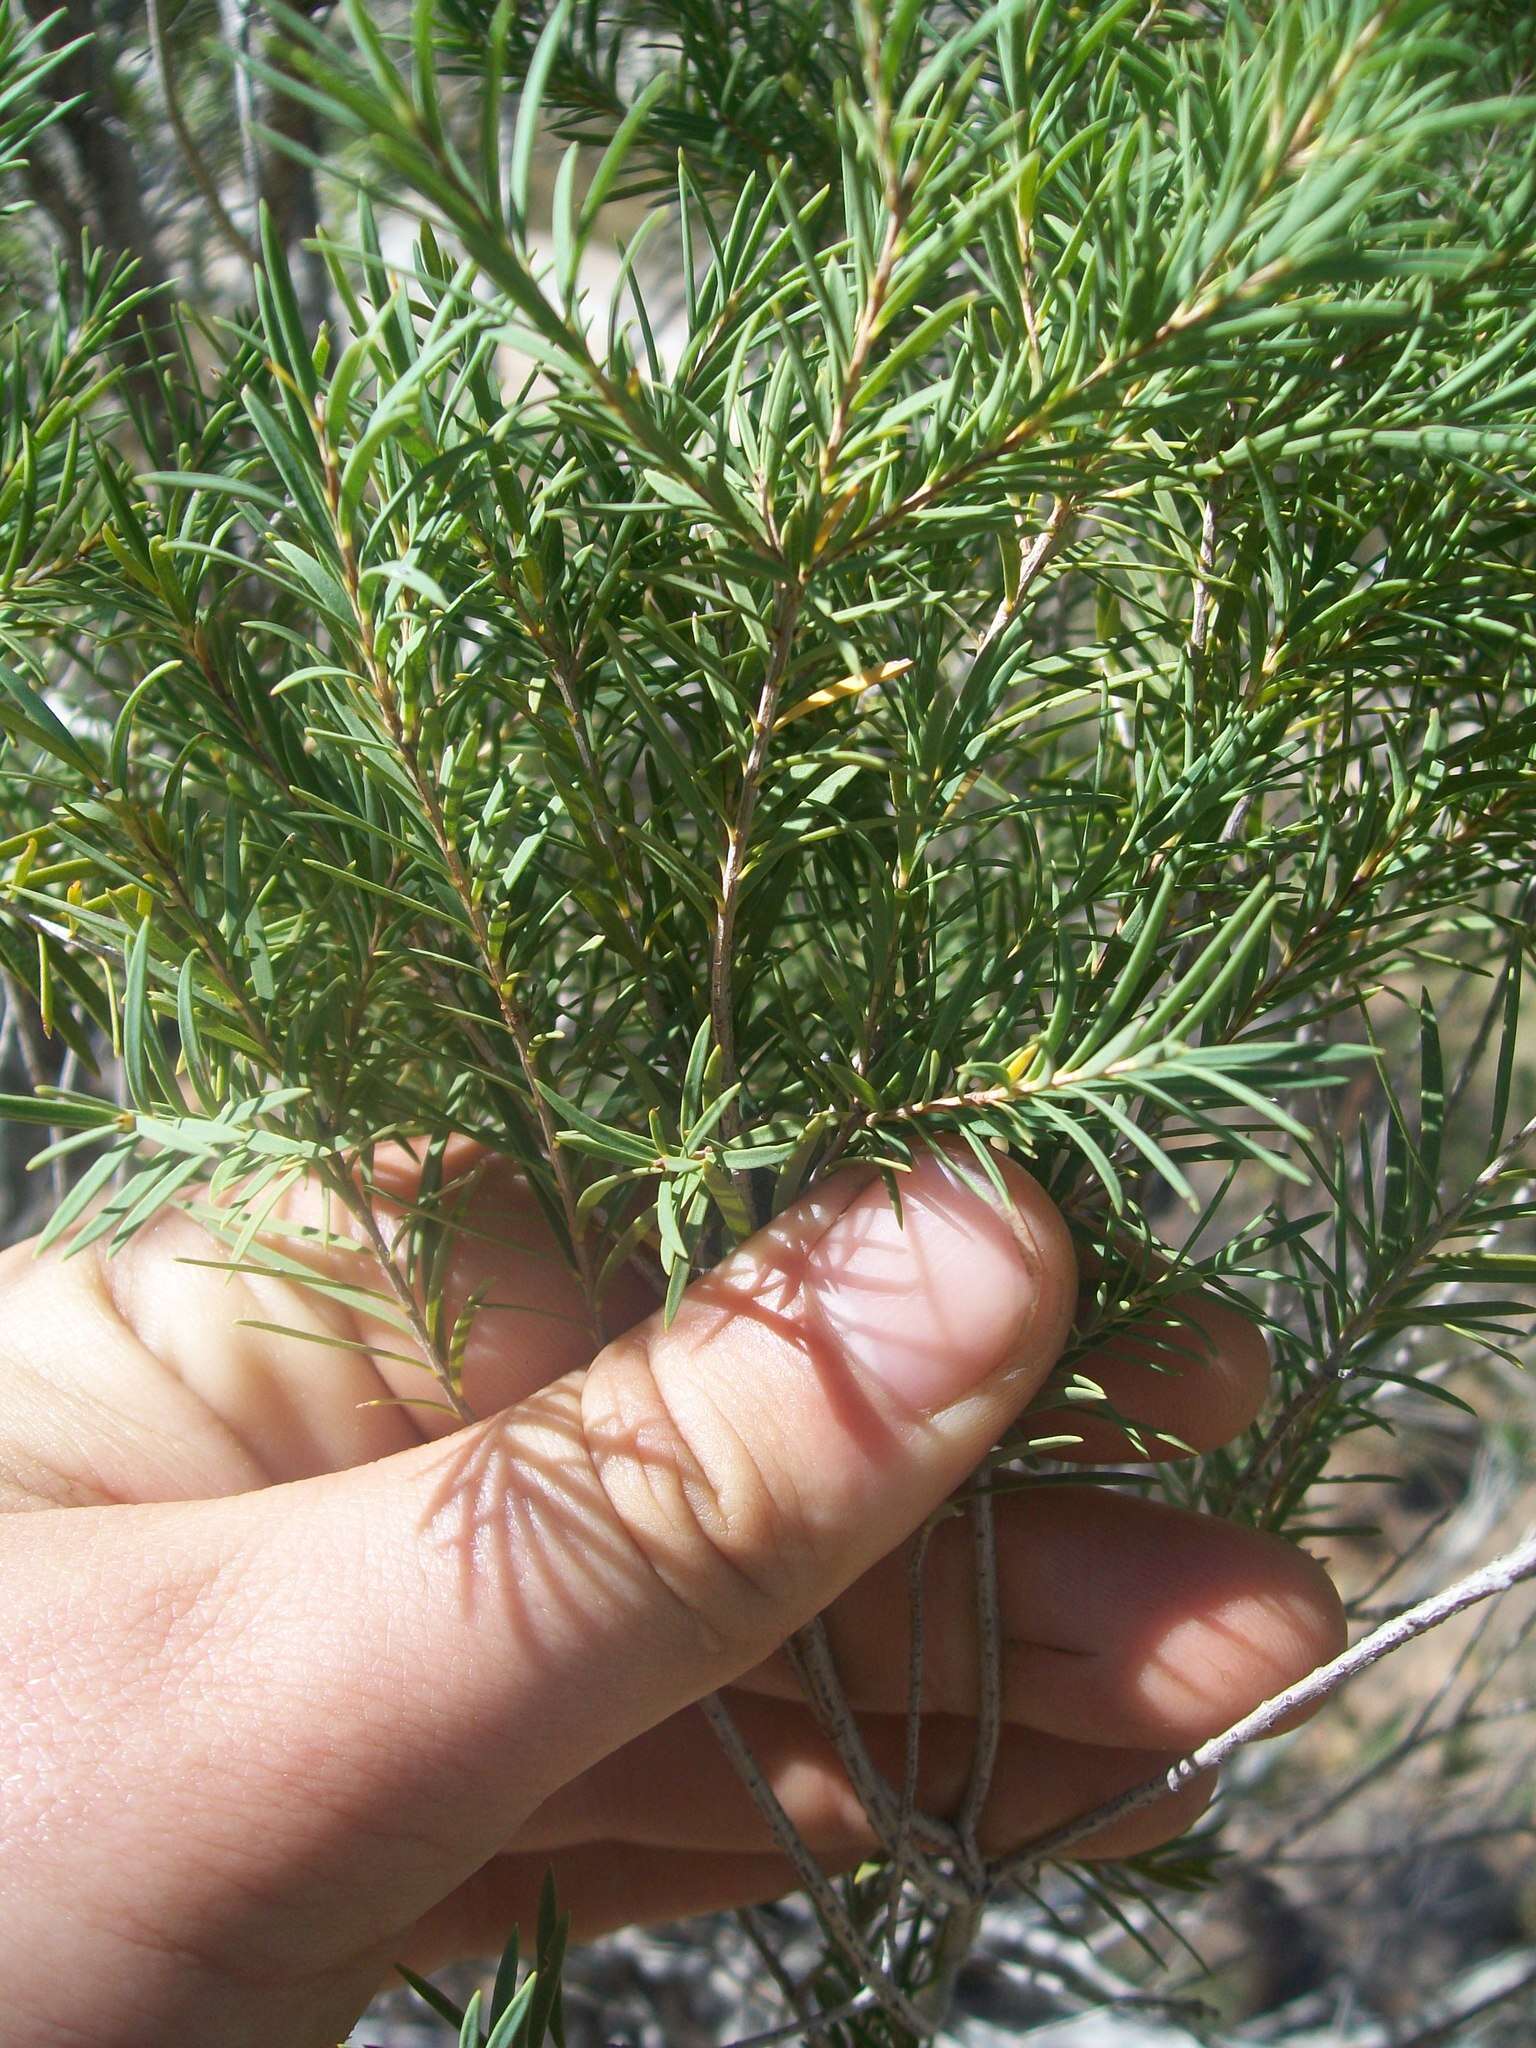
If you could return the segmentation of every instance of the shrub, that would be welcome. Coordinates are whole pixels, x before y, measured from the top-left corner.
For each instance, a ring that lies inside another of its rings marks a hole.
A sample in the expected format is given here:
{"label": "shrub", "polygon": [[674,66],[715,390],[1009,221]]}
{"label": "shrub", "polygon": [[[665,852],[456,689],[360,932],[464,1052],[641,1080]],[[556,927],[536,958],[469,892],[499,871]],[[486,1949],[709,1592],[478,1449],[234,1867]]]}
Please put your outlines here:
{"label": "shrub", "polygon": [[[1326,1535],[1334,1447],[1373,1430],[1394,1388],[1434,1393],[1454,1357],[1513,1355],[1528,1330],[1520,1005],[1536,807],[1533,471],[1531,23],[1414,0],[959,5],[517,6],[426,0],[395,27],[349,0],[330,21],[284,10],[248,75],[304,111],[285,147],[355,193],[322,236],[324,324],[273,212],[253,224],[252,297],[218,318],[176,314],[99,245],[20,286],[7,345],[0,537],[6,823],[0,957],[97,1085],[9,1099],[73,1172],[48,1232],[120,1243],[167,1201],[191,1202],[244,1258],[293,1180],[316,1173],[366,1222],[374,1148],[399,1134],[429,1140],[427,1176],[380,1301],[429,1363],[422,1393],[461,1412],[460,1349],[433,1285],[450,1189],[432,1163],[459,1133],[518,1161],[593,1304],[624,1261],[650,1262],[666,1298],[838,1158],[903,1165],[944,1135],[1025,1159],[1061,1202],[1096,1277],[1048,1419],[1026,1418],[969,1493],[1036,1481],[1087,1387],[1072,1359],[1193,1274],[1265,1314],[1278,1366],[1273,1409],[1245,1442],[1155,1473],[1167,1496],[1295,1535]],[[922,1997],[953,1979],[975,1912],[920,1914],[901,1968]],[[9,32],[13,155],[48,111],[45,45]],[[609,307],[586,281],[615,200],[647,201]],[[861,1942],[923,1899],[869,1870],[845,1898]],[[1189,1881],[1206,1850],[1159,1854],[1103,1885]],[[845,1940],[817,1984],[832,2007],[860,1991]],[[563,142],[545,219],[534,164]],[[408,256],[384,248],[402,211],[420,224]],[[845,2038],[898,2039],[874,2006]]]}

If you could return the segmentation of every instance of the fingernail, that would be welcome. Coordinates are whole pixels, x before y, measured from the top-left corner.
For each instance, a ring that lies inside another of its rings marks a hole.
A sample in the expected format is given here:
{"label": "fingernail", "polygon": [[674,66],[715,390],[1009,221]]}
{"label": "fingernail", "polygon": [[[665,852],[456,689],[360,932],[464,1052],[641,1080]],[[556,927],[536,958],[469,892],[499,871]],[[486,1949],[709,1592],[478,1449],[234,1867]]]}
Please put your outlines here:
{"label": "fingernail", "polygon": [[905,1407],[930,1413],[956,1402],[1007,1366],[1050,1365],[1065,1338],[1075,1295],[1075,1267],[1069,1235],[1058,1211],[1028,1174],[1000,1161],[1012,1201],[1005,1205],[968,1153],[964,1159],[928,1155],[900,1179],[900,1216],[878,1177],[859,1193],[808,1253],[803,1303],[857,1373],[877,1382]]}

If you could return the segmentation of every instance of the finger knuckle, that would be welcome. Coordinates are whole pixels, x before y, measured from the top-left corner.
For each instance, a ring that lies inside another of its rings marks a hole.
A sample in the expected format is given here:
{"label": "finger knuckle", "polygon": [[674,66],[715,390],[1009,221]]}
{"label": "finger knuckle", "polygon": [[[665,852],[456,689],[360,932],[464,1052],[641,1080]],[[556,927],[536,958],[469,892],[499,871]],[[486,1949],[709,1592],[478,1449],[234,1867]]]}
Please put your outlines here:
{"label": "finger knuckle", "polygon": [[768,1469],[748,1438],[697,1380],[679,1385],[680,1375],[660,1369],[655,1342],[643,1330],[609,1347],[588,1373],[583,1396],[583,1426],[588,1452],[606,1498],[636,1555],[705,1637],[711,1652],[756,1662],[802,1619],[796,1594],[808,1579],[808,1561],[792,1472]]}

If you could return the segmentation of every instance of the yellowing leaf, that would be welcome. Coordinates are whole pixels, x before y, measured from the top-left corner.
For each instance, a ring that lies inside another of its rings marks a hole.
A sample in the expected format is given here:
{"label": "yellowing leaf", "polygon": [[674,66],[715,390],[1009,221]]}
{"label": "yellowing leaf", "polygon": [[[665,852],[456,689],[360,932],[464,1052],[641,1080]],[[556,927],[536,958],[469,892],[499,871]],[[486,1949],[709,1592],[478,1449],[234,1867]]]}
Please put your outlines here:
{"label": "yellowing leaf", "polygon": [[909,657],[874,666],[844,677],[811,693],[782,713],[776,721],[774,729],[778,730],[806,714],[828,706],[844,698],[860,695],[867,690],[904,673],[914,665]]}
{"label": "yellowing leaf", "polygon": [[1005,1071],[1009,1082],[1015,1084],[1025,1078],[1035,1064],[1040,1050],[1038,1039],[1032,1041],[1009,1058],[1005,1063]]}

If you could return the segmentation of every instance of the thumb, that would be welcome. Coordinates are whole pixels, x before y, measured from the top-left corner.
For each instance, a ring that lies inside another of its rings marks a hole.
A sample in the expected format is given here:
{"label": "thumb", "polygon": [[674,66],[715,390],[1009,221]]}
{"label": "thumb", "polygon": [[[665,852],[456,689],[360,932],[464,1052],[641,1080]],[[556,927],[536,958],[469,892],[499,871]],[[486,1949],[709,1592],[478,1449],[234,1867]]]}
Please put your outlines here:
{"label": "thumb", "polygon": [[[334,1546],[375,1574],[387,1545],[391,1586],[414,1581],[416,1595],[389,1615],[398,1658],[397,1706],[429,1706],[439,1752],[489,1788],[483,1730],[516,1724],[519,1755],[503,1763],[507,1795],[531,1805],[620,1743],[749,1668],[907,1536],[964,1477],[1050,1371],[1070,1324],[1077,1277],[1065,1224],[1029,1175],[1005,1167],[1010,1201],[1000,1202],[973,1168],[930,1155],[902,1180],[899,1211],[879,1177],[855,1171],[804,1200],[689,1289],[669,1329],[657,1313],[606,1347],[591,1365],[452,1439],[326,1483]],[[378,1660],[379,1604],[359,1579],[342,1623],[359,1659]],[[297,1525],[273,1535],[264,1570],[281,1573]],[[455,1671],[451,1693],[425,1673]]]}
{"label": "thumb", "polygon": [[[325,1940],[367,1942],[411,1922],[499,1850],[532,1807],[591,1762],[754,1664],[908,1534],[966,1474],[1046,1376],[1066,1335],[1076,1291],[1072,1253],[1063,1221],[1030,1176],[1004,1163],[1006,1203],[971,1168],[931,1155],[903,1177],[899,1213],[879,1177],[852,1170],[806,1198],[688,1290],[670,1329],[652,1316],[574,1372],[489,1420],[366,1466],[217,1501],[48,1515],[55,1527],[97,1522],[96,1581],[115,1517],[158,1518],[156,1569],[189,1582],[148,1602],[169,1631],[154,1658],[180,1672],[177,1685],[118,1686],[117,1766],[172,1781],[172,1802],[193,1787],[261,1820],[238,1837],[242,1896],[322,1899]],[[155,1702],[149,1727],[134,1730],[120,1703],[141,1693]]]}

